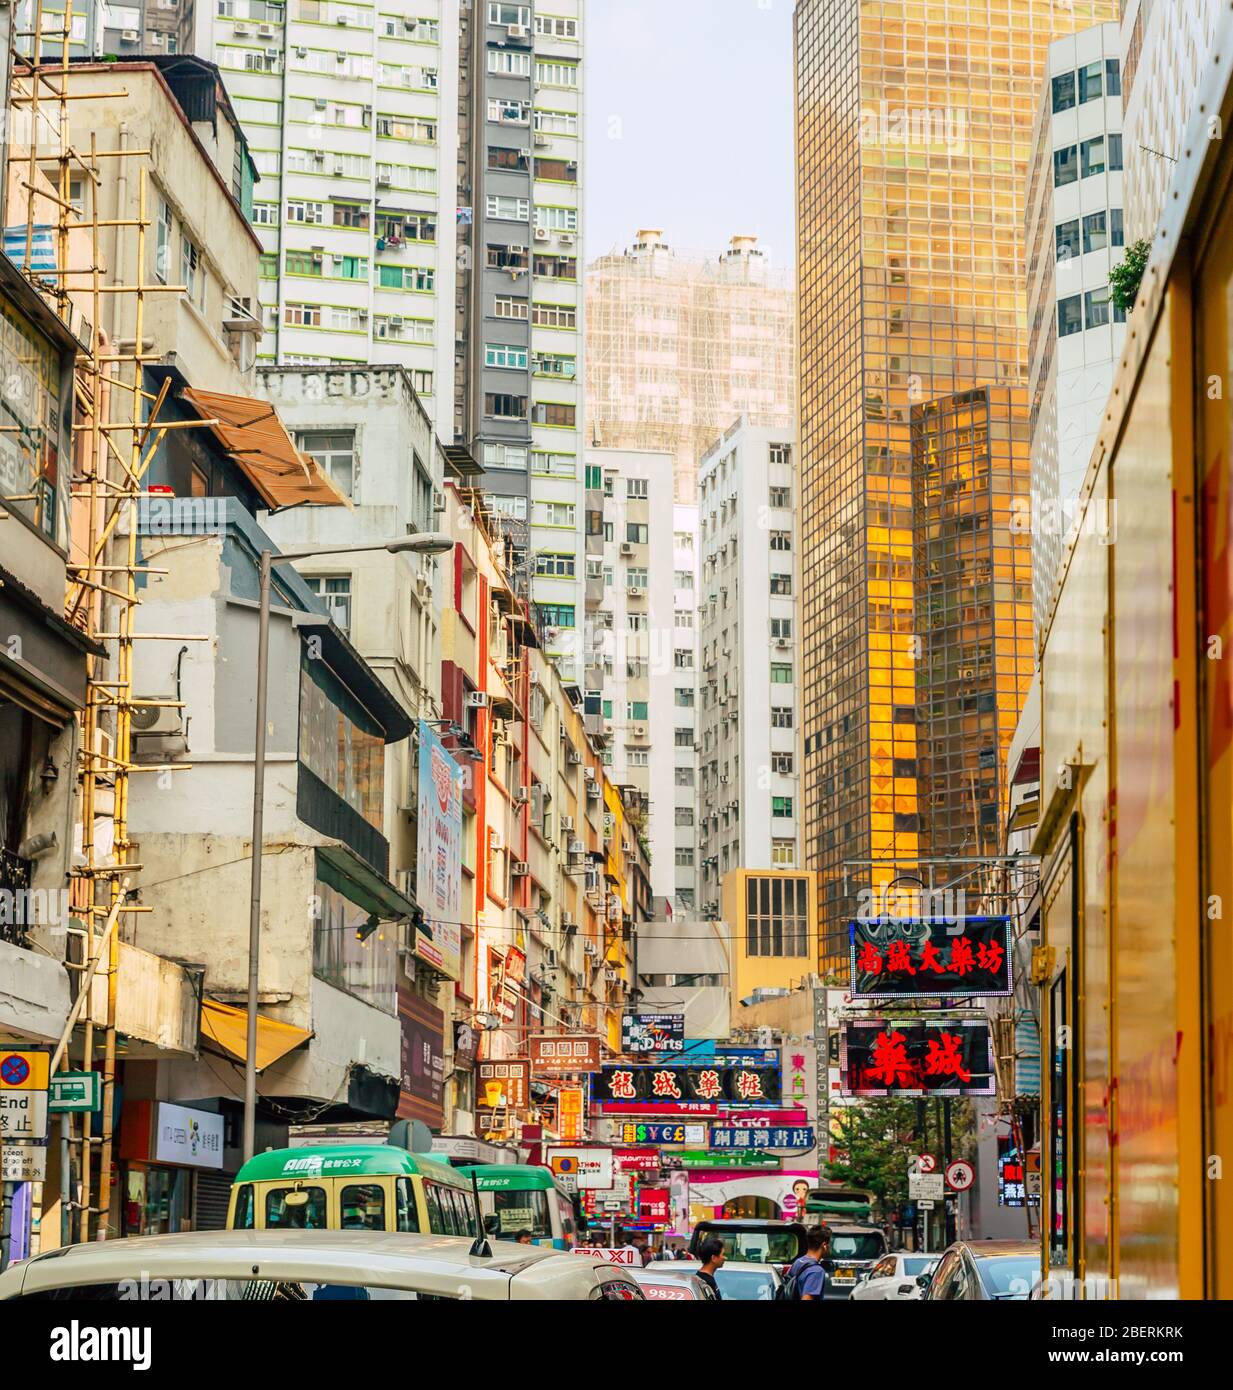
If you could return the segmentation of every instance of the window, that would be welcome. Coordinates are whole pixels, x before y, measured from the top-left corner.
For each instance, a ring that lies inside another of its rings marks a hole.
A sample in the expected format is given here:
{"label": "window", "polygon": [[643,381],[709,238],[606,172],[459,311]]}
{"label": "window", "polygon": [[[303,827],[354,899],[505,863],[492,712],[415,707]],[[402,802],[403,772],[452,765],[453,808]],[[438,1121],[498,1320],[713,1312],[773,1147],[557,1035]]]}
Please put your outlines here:
{"label": "window", "polygon": [[574,329],[577,325],[577,311],[574,306],[554,304],[537,303],[532,306],[531,322],[537,326],[566,329]]}
{"label": "window", "polygon": [[787,487],[771,486],[769,490],[769,505],[774,508],[787,508],[791,506],[791,489]]}
{"label": "window", "polygon": [[566,380],[574,380],[577,376],[577,357],[572,355],[538,352],[533,357],[533,371],[538,375],[554,377]]}
{"label": "window", "polygon": [[677,687],[675,690],[675,703],[677,707],[692,708],[695,704],[695,693],[692,688],[684,687]]}
{"label": "window", "polygon": [[633,500],[648,500],[648,479],[630,478],[626,482],[626,498]]}
{"label": "window", "polygon": [[417,1206],[410,1178],[405,1176],[396,1178],[396,1230],[400,1232],[415,1232],[419,1231]]}
{"label": "window", "polygon": [[629,766],[649,767],[650,754],[648,749],[631,747],[626,744],[626,756]]}
{"label": "window", "polygon": [[785,596],[792,594],[792,576],[788,574],[774,574],[770,575],[770,594]]}
{"label": "window", "polygon": [[276,253],[262,253],[259,258],[259,278],[276,280],[278,276],[277,257]]}
{"label": "window", "polygon": [[529,158],[525,151],[515,148],[489,146],[488,151],[488,168],[493,169],[514,170],[526,173],[529,169]]}
{"label": "window", "polygon": [[1082,220],[1083,234],[1083,249],[1085,253],[1105,248],[1107,244],[1106,213],[1103,211],[1086,215]]}
{"label": "window", "polygon": [[528,451],[526,446],[490,443],[484,445],[483,461],[485,468],[491,467],[527,471]]}
{"label": "window", "polygon": [[676,786],[691,787],[695,784],[694,768],[690,767],[677,767],[674,771],[674,782]]}
{"label": "window", "polygon": [[791,684],[793,677],[793,666],[788,663],[771,663],[770,672],[771,684]]}
{"label": "window", "polygon": [[645,721],[648,717],[649,701],[626,701],[626,719],[632,721]]}
{"label": "window", "polygon": [[649,569],[645,567],[629,566],[626,572],[627,587],[645,590],[649,585]]}
{"label": "window", "polygon": [[556,577],[573,578],[576,573],[576,560],[574,555],[570,553],[542,552],[535,556],[535,575],[542,577]]}
{"label": "window", "polygon": [[770,634],[773,639],[778,640],[789,639],[791,635],[791,617],[771,617],[770,622]]}
{"label": "window", "polygon": [[599,491],[602,487],[602,470],[598,465],[585,465],[585,486],[587,490],[594,490]]}
{"label": "window", "polygon": [[289,199],[287,206],[287,222],[315,225],[321,225],[324,221],[325,204],[320,202],[296,199]]}
{"label": "window", "polygon": [[694,626],[694,611],[687,609],[677,609],[674,614],[674,627],[678,629],[692,630]]}
{"label": "window", "polygon": [[1099,59],[1079,69],[1078,76],[1079,102],[1083,103],[1100,98],[1103,94],[1103,64]]}
{"label": "window", "polygon": [[1121,82],[1119,60],[1115,58],[1107,58],[1106,63],[1106,95],[1111,97],[1121,95]]}
{"label": "window", "polygon": [[639,632],[649,630],[649,615],[642,613],[631,613],[627,615],[627,630],[631,632]]}
{"label": "window", "polygon": [[[288,1228],[322,1230],[326,1228],[327,1220],[326,1212],[327,1202],[325,1189],[321,1187],[295,1188],[289,1186],[266,1190],[265,1228]],[[308,1199],[300,1205],[288,1206],[285,1199],[292,1191],[303,1192]]]}
{"label": "window", "polygon": [[1109,208],[1110,245],[1114,247],[1124,246],[1123,210],[1119,208]]}
{"label": "window", "polygon": [[573,39],[577,37],[577,20],[571,18],[536,15],[535,20],[535,34],[552,37],[568,39]]}
{"label": "window", "polygon": [[780,876],[752,876],[746,880],[746,952],[752,956],[776,956],[807,957],[810,953],[808,926],[808,881],[802,877]]}
{"label": "window", "polygon": [[529,256],[526,246],[516,246],[488,243],[486,249],[486,265],[491,269],[524,270],[528,268]]}
{"label": "window", "polygon": [[676,570],[674,573],[674,588],[682,590],[693,590],[694,586],[694,575],[692,571],[688,570]]}
{"label": "window", "polygon": [[576,524],[576,507],[572,503],[536,501],[533,508],[532,523],[536,525],[574,528]]}
{"label": "window", "polygon": [[485,366],[493,368],[502,368],[526,370],[528,363],[528,353],[526,348],[505,344],[487,344],[485,348]]}
{"label": "window", "polygon": [[789,464],[791,460],[791,445],[786,443],[771,443],[769,447],[768,457],[771,464]]}
{"label": "window", "polygon": [[536,131],[567,136],[576,136],[578,132],[578,117],[576,113],[557,111],[536,110],[533,114],[533,124]]}
{"label": "window", "polygon": [[675,849],[675,867],[691,867],[694,863],[694,851],[692,847],[687,847],[677,846]]}
{"label": "window", "polygon": [[206,274],[200,251],[188,237],[182,235],[181,244],[181,268],[182,282],[185,286],[187,296],[200,310],[205,308],[205,286]]}
{"label": "window", "polygon": [[553,158],[536,158],[535,163],[535,178],[539,180],[572,183],[577,183],[577,161]]}
{"label": "window", "polygon": [[693,669],[694,665],[694,654],[692,650],[684,649],[676,649],[674,652],[674,668],[679,669]]}
{"label": "window", "polygon": [[774,706],[771,710],[771,728],[777,728],[790,729],[794,727],[793,710],[791,706]]}
{"label": "window", "polygon": [[576,257],[542,253],[537,252],[534,257],[533,266],[536,277],[571,281],[577,281],[577,261]]}
{"label": "window", "polygon": [[[1104,326],[1110,322],[1110,293],[1107,285],[1098,289],[1087,291],[1084,296],[1084,316],[1086,328]],[[1114,311],[1112,322],[1124,322],[1124,312]]]}
{"label": "window", "polygon": [[1080,145],[1082,178],[1105,172],[1105,139],[1102,135],[1083,141]]}
{"label": "window", "polygon": [[326,611],[348,636],[352,627],[352,577],[348,574],[303,574],[303,581],[320,600]]}
{"label": "window", "polygon": [[774,796],[772,800],[772,818],[791,818],[793,814],[793,801],[792,797]]}
{"label": "window", "polygon": [[1052,108],[1054,112],[1058,112],[1070,109],[1075,106],[1075,75],[1072,71],[1052,77]]}
{"label": "window", "polygon": [[488,7],[488,23],[493,25],[530,27],[531,19],[531,6],[514,3],[500,3],[496,0],[490,0]]}
{"label": "window", "polygon": [[645,544],[649,543],[649,527],[647,523],[627,522],[625,528],[625,538],[627,543]]}
{"label": "window", "polygon": [[555,477],[576,478],[576,456],[572,454],[553,452],[542,450],[533,450],[531,467],[532,472]]}
{"label": "window", "polygon": [[331,204],[332,222],[335,227],[339,227],[366,230],[369,225],[369,208],[359,203],[338,201]]}
{"label": "window", "polygon": [[340,1194],[340,1229],[381,1231],[385,1229],[385,1212],[384,1191],[379,1183],[349,1184],[343,1187]]}
{"label": "window", "polygon": [[502,514],[517,519],[526,520],[528,511],[528,499],[522,495],[513,495],[493,494],[491,498],[492,503],[496,510]]}
{"label": "window", "polygon": [[323,256],[320,252],[316,253],[305,251],[290,251],[286,252],[285,263],[286,273],[290,275],[311,276],[321,277],[323,271]]}
{"label": "window", "polygon": [[490,73],[517,76],[529,76],[531,71],[531,55],[527,52],[489,48],[487,56],[487,68]]}
{"label": "window", "polygon": [[276,226],[278,222],[278,205],[274,203],[267,203],[259,202],[253,204],[251,223],[256,226]]}
{"label": "window", "polygon": [[695,740],[694,730],[690,727],[676,727],[674,730],[674,746],[682,748],[692,748]]}
{"label": "window", "polygon": [[530,207],[529,200],[525,198],[504,195],[488,194],[486,201],[486,211],[488,218],[496,220],[508,220],[525,222],[529,220]]}
{"label": "window", "polygon": [[575,625],[575,606],[566,604],[540,603],[537,605],[543,625],[549,627],[573,629]]}
{"label": "window", "polygon": [[546,60],[536,61],[535,78],[536,82],[543,85],[574,88],[578,86],[578,66],[576,62]]}
{"label": "window", "polygon": [[530,104],[524,101],[505,98],[495,98],[488,101],[488,120],[493,123],[504,124],[529,125],[531,111]]}
{"label": "window", "polygon": [[772,863],[776,865],[794,866],[796,857],[794,840],[774,839],[772,843]]}
{"label": "window", "polygon": [[1123,145],[1123,138],[1121,134],[1112,133],[1107,136],[1108,146],[1108,170],[1113,171],[1121,171],[1123,167],[1123,157],[1122,153]]}
{"label": "window", "polygon": [[784,775],[792,775],[794,770],[794,754],[787,752],[773,752],[771,772]]}
{"label": "window", "polygon": [[792,547],[792,539],[791,532],[783,531],[771,531],[769,545],[771,550],[778,551],[790,551]]}
{"label": "window", "polygon": [[485,393],[484,413],[491,417],[511,419],[526,419],[527,397],[505,393]]}
{"label": "window", "polygon": [[302,451],[311,455],[340,491],[350,498],[353,494],[356,437],[354,429],[324,432],[318,431],[297,433],[297,445]]}
{"label": "window", "polygon": [[571,428],[575,427],[577,407],[572,404],[549,402],[536,402],[533,407],[532,421],[536,424]]}
{"label": "window", "polygon": [[156,243],[155,276],[162,283],[167,284],[170,267],[173,227],[172,213],[169,205],[160,198],[156,224]]}
{"label": "window", "polygon": [[1074,257],[1080,254],[1080,248],[1079,219],[1074,219],[1061,224],[1056,227],[1056,259],[1060,261]]}
{"label": "window", "polygon": [[1078,180],[1078,172],[1077,151],[1074,145],[1053,151],[1054,177],[1054,187],[1062,186]]}
{"label": "window", "polygon": [[508,296],[497,295],[494,299],[493,313],[494,317],[514,320],[526,320],[528,316],[528,302],[524,299],[518,299]]}
{"label": "window", "polygon": [[1064,298],[1058,301],[1058,336],[1063,337],[1082,331],[1081,297],[1077,295]]}

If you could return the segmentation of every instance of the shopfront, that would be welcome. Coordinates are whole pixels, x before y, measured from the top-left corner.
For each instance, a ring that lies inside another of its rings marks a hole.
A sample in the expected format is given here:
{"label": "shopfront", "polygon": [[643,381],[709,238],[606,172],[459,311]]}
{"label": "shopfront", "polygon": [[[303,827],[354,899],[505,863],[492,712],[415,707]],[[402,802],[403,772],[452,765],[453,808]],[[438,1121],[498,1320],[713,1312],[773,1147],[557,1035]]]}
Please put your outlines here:
{"label": "shopfront", "polygon": [[123,1199],[121,1218],[123,1236],[171,1233],[197,1229],[199,1186],[222,1175],[224,1147],[224,1119],[223,1115],[161,1101],[127,1101],[123,1107],[120,1151]]}

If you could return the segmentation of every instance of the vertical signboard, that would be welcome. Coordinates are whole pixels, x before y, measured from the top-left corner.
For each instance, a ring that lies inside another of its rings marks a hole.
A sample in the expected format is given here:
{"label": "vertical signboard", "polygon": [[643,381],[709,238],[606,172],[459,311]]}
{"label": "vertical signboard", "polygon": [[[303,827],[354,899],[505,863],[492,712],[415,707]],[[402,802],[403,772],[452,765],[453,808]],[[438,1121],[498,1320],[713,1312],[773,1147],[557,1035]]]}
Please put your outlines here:
{"label": "vertical signboard", "polygon": [[442,1097],[444,1070],[444,1014],[440,1009],[413,995],[403,986],[398,987],[398,1009],[401,1032],[401,1066],[400,1089],[397,1118],[420,1119],[431,1128],[440,1129],[443,1125]]}
{"label": "vertical signboard", "polygon": [[432,936],[416,932],[415,953],[457,982],[461,977],[462,802],[463,772],[428,722],[420,721],[418,765],[417,904],[423,911]]}

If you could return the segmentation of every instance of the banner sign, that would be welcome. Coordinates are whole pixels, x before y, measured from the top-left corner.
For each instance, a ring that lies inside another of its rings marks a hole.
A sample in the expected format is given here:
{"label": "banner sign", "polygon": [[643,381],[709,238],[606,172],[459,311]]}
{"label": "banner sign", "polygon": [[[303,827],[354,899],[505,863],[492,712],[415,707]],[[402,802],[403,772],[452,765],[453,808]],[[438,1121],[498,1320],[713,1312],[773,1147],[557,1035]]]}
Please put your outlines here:
{"label": "banner sign", "polygon": [[730,1152],[720,1152],[709,1150],[688,1150],[665,1155],[665,1160],[686,1169],[697,1169],[701,1168],[722,1169],[749,1168],[779,1170],[782,1164],[781,1158],[772,1154],[750,1150],[734,1150]]}
{"label": "banner sign", "polygon": [[618,1149],[614,1151],[615,1160],[618,1168],[625,1171],[654,1172],[659,1171],[660,1161],[658,1150],[653,1148],[639,1148],[637,1149]]}
{"label": "banner sign", "polygon": [[844,1022],[841,1037],[841,1088],[844,1095],[863,1096],[914,1095],[963,1096],[994,1095],[995,1088],[990,1031],[987,1020],[880,1019],[852,1019]]}
{"label": "banner sign", "polygon": [[559,1036],[535,1035],[529,1039],[529,1049],[532,1071],[536,1074],[579,1073],[595,1074],[600,1068],[601,1039],[597,1036]]}
{"label": "banner sign", "polygon": [[397,1118],[421,1120],[431,1128],[439,1130],[443,1124],[444,1037],[445,1017],[441,1010],[414,995],[400,984],[397,988],[397,1004],[401,1035],[400,1093],[396,1113]]}
{"label": "banner sign", "polygon": [[812,1149],[815,1139],[813,1128],[808,1126],[791,1127],[712,1127],[709,1144],[713,1150],[732,1149]]}
{"label": "banner sign", "polygon": [[550,1147],[548,1151],[548,1167],[555,1174],[574,1178],[579,1191],[606,1190],[613,1188],[613,1153],[607,1149]]}
{"label": "banner sign", "polygon": [[461,910],[463,809],[462,804],[463,772],[430,724],[419,721],[416,903],[423,911],[432,936],[416,930],[414,946],[416,955],[455,981],[461,980]]}
{"label": "banner sign", "polygon": [[765,1066],[777,1064],[780,1056],[778,1048],[744,1047],[717,1043],[709,1039],[686,1039],[683,1055],[676,1060],[682,1063],[731,1066]]}
{"label": "banner sign", "polygon": [[649,1224],[667,1224],[671,1219],[671,1194],[668,1188],[649,1187],[640,1189],[638,1193],[638,1214],[641,1222]]}
{"label": "banner sign", "polygon": [[665,1144],[693,1144],[700,1145],[706,1143],[706,1128],[704,1124],[676,1123],[625,1123],[618,1126],[616,1137],[623,1143],[639,1145],[646,1144],[656,1145]]}
{"label": "banner sign", "polygon": [[749,1067],[667,1065],[663,1066],[604,1065],[596,1085],[596,1098],[602,1102],[631,1102],[651,1106],[696,1102],[711,1103],[724,1102],[745,1105],[780,1104],[780,1070],[777,1065]]}
{"label": "banner sign", "polygon": [[685,1015],[678,1013],[625,1013],[622,1022],[622,1051],[631,1054],[658,1054],[683,1052],[685,1044]]}
{"label": "banner sign", "polygon": [[940,918],[881,918],[849,922],[852,996],[856,1001],[937,996],[953,998],[1008,996],[1012,993],[1010,918],[1001,916],[948,920]]}

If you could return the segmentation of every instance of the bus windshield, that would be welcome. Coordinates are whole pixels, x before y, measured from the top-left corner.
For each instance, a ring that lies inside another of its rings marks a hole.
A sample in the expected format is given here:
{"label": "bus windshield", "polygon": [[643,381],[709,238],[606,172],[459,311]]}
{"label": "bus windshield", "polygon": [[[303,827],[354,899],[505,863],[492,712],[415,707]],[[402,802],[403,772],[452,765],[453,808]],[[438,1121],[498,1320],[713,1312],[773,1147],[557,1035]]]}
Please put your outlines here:
{"label": "bus windshield", "polygon": [[551,1239],[553,1235],[547,1192],[541,1190],[505,1188],[480,1194],[485,1215],[494,1214],[496,1219],[496,1235],[502,1239],[512,1240],[520,1233],[527,1230],[534,1239]]}

